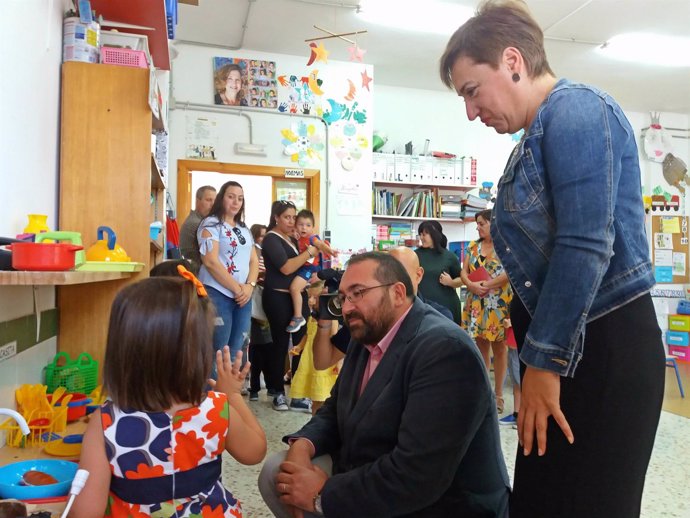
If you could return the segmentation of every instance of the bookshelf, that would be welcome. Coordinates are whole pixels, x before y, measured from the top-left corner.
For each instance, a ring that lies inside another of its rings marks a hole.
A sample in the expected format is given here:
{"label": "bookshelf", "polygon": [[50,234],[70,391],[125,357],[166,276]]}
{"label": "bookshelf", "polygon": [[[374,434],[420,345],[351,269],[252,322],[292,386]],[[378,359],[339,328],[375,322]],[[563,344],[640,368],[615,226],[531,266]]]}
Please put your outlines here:
{"label": "bookshelf", "polygon": [[397,244],[411,246],[411,242],[416,242],[416,227],[419,222],[429,220],[441,222],[447,230],[448,239],[465,240],[465,224],[475,221],[474,214],[482,208],[474,203],[486,203],[469,192],[480,187],[477,180],[477,160],[471,157],[445,158],[374,153],[373,159],[372,206],[372,242],[375,248]]}

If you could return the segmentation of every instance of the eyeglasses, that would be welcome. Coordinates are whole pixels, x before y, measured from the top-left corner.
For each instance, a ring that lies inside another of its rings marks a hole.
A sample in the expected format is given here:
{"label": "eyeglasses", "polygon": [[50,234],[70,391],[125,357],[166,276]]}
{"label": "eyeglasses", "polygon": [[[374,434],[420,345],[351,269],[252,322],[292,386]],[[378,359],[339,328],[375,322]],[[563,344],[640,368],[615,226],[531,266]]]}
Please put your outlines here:
{"label": "eyeglasses", "polygon": [[368,287],[356,289],[348,294],[339,294],[335,297],[340,306],[346,301],[353,303],[360,301],[367,292],[376,288],[387,287],[397,284],[395,283],[391,283]]}
{"label": "eyeglasses", "polygon": [[293,202],[286,200],[278,200],[278,202],[282,205],[286,205],[295,208],[295,204]]}
{"label": "eyeglasses", "polygon": [[243,245],[246,243],[246,239],[245,238],[242,234],[239,228],[235,227],[233,227],[233,231],[237,237],[240,244]]}

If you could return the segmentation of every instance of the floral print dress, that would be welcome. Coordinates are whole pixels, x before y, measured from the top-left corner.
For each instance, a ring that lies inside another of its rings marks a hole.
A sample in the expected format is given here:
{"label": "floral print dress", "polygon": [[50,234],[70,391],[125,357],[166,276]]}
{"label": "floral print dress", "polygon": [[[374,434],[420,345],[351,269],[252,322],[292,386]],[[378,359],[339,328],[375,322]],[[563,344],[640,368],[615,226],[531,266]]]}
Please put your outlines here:
{"label": "floral print dress", "polygon": [[[513,294],[509,282],[503,286],[492,290],[484,297],[479,297],[468,290],[462,313],[462,326],[475,340],[478,336],[492,342],[505,340],[503,321],[509,316],[509,308]],[[469,273],[483,266],[493,279],[505,271],[494,253],[484,258],[480,254],[480,242],[473,241],[468,244],[467,253],[469,260]]]}
{"label": "floral print dress", "polygon": [[243,517],[240,503],[221,483],[221,454],[225,448],[229,411],[227,395],[211,391],[199,406],[180,410],[172,416],[164,412],[147,412],[124,410],[107,401],[101,408],[106,451],[112,475],[105,518],[123,518],[155,517],[160,518],[208,518]]}

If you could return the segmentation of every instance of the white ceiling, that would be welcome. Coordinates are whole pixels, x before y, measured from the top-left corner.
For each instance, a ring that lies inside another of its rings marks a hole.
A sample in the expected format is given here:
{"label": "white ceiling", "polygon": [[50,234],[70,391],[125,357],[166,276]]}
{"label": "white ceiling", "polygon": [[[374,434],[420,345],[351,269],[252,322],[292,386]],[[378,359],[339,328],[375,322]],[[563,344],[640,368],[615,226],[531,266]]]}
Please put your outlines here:
{"label": "white ceiling", "polygon": [[[359,0],[199,0],[199,6],[179,4],[179,21],[176,38],[215,45],[294,55],[304,55],[306,65],[309,49],[305,39],[325,35],[312,26],[316,25],[333,32],[348,32],[366,29],[368,33],[357,36],[357,44],[366,51],[364,62],[374,65],[375,81],[385,85],[424,89],[443,90],[438,71],[438,62],[449,36],[396,30],[362,21],[353,8]],[[657,111],[690,114],[690,68],[667,68],[608,60],[594,52],[595,45],[546,39],[546,48],[551,66],[558,76],[592,84],[609,92],[628,111]],[[548,37],[591,42],[603,42],[617,34],[625,32],[653,32],[679,36],[690,36],[690,0],[527,0],[530,8]],[[349,61],[348,43],[337,39],[327,39],[322,42],[330,52],[329,59]],[[449,2],[474,7],[478,0],[445,0]],[[242,26],[246,16],[246,31],[242,40]],[[417,5],[424,10],[425,0],[419,0]]]}

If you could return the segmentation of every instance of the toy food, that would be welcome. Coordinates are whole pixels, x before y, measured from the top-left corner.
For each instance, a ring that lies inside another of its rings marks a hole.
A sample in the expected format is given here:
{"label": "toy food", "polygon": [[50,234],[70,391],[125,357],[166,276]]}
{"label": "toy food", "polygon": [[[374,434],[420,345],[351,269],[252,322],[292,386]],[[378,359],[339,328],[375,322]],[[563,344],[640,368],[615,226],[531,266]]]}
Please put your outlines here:
{"label": "toy food", "polygon": [[58,481],[56,478],[49,474],[41,471],[35,470],[30,470],[25,472],[22,478],[23,485],[34,486],[40,486],[52,484],[56,484]]}

